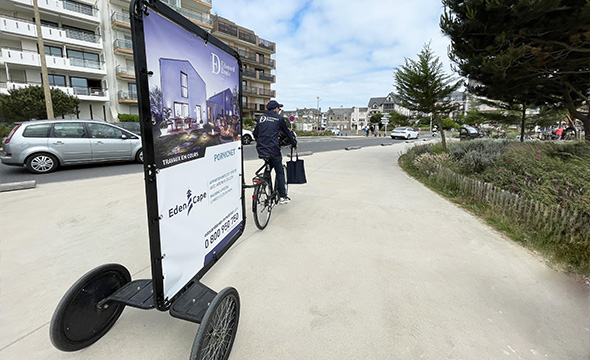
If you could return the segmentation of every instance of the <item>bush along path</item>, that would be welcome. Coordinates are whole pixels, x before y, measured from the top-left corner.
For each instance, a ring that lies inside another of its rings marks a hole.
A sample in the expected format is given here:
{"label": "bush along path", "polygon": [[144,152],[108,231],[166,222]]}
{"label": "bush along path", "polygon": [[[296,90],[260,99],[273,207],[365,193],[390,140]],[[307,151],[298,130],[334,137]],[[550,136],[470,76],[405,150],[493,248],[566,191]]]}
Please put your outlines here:
{"label": "bush along path", "polygon": [[514,240],[543,255],[553,267],[584,276],[590,276],[590,178],[590,145],[583,142],[558,144],[537,142],[523,143],[500,140],[477,140],[449,143],[449,153],[443,153],[440,144],[431,144],[416,146],[400,157],[400,164],[407,172],[433,189],[485,219],[492,226],[506,234]]}

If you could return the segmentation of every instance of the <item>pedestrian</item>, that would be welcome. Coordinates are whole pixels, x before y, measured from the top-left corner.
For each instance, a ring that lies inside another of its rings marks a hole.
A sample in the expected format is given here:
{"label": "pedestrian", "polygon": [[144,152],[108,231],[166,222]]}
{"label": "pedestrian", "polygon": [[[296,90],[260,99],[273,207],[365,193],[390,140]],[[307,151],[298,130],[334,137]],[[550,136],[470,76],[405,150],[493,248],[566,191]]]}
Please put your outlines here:
{"label": "pedestrian", "polygon": [[267,110],[264,114],[260,116],[253,132],[256,140],[256,148],[260,158],[270,158],[272,168],[275,170],[280,199],[279,204],[287,204],[291,201],[287,193],[285,183],[285,175],[283,170],[282,157],[280,146],[279,135],[281,133],[287,136],[289,142],[294,150],[297,146],[297,142],[288,128],[282,115],[280,115],[283,105],[272,99],[266,106]]}

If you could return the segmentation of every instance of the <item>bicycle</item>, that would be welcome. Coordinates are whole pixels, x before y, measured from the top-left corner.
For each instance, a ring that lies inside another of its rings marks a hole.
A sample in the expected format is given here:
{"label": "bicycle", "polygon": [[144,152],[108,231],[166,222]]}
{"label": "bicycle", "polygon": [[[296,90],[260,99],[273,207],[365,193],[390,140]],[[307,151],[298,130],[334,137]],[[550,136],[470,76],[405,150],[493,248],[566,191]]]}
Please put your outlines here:
{"label": "bicycle", "polygon": [[[253,184],[245,187],[254,188],[252,199],[252,210],[255,223],[258,229],[262,230],[268,225],[273,207],[279,203],[280,197],[278,187],[278,182],[272,180],[271,172],[272,168],[270,158],[261,158],[265,161],[264,165],[257,170],[253,179]],[[286,167],[283,163],[283,173],[286,173]],[[285,182],[286,191],[288,189],[288,185],[286,181]]]}

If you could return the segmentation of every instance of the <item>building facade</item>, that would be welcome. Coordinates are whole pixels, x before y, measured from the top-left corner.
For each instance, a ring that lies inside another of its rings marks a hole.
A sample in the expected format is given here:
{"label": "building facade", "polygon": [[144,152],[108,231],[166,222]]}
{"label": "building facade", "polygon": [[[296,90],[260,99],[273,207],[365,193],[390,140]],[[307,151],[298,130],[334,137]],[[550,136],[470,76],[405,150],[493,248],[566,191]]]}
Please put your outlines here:
{"label": "building facade", "polygon": [[[109,112],[108,106],[111,93],[108,86],[107,75],[105,39],[102,33],[102,12],[91,2],[76,2],[68,0],[48,0],[39,2],[43,38],[50,85],[58,88],[68,94],[77,96],[81,102],[79,108],[81,118],[107,119]],[[23,88],[32,85],[42,85],[41,64],[37,39],[37,31],[32,0],[1,0],[0,5],[0,92],[7,93],[9,89]]]}
{"label": "building facade", "polygon": [[276,67],[276,62],[274,58],[276,51],[276,44],[258,37],[252,30],[239,26],[227,19],[217,16],[213,16],[213,27],[212,34],[219,39],[223,41],[239,53],[242,63],[242,117],[255,119],[266,111],[265,105],[272,99],[276,97],[276,91],[271,89],[271,85],[276,82],[276,77],[274,74]]}
{"label": "building facade", "polygon": [[293,111],[283,111],[282,114],[287,121],[292,117],[294,118],[293,124],[296,129],[306,131],[311,131],[318,128],[324,126],[321,111],[321,109],[313,108],[305,108],[301,109],[297,109]]}
{"label": "building facade", "polygon": [[[111,122],[117,121],[119,114],[139,114],[129,14],[130,0],[43,0],[38,2],[41,15],[42,32],[50,85],[80,99],[79,114],[70,117],[100,120]],[[234,48],[241,56],[243,64],[243,117],[254,117],[264,111],[264,105],[276,95],[270,84],[275,84],[275,77],[272,73],[276,68],[274,43],[257,37],[252,30],[237,26],[231,21],[211,15],[212,0],[161,0],[174,10]],[[42,84],[41,65],[34,19],[33,0],[0,0],[0,93],[7,93],[11,89]]]}

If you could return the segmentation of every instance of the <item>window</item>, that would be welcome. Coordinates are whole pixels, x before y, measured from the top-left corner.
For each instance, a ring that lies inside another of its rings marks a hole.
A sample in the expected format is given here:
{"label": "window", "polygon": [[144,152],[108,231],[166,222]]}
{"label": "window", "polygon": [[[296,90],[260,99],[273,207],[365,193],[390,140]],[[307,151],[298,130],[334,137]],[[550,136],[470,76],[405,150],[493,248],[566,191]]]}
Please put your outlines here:
{"label": "window", "polygon": [[48,77],[50,86],[58,86],[65,87],[66,85],[66,81],[65,76],[61,75],[58,75],[48,74]]}
{"label": "window", "polygon": [[71,65],[76,66],[96,69],[100,69],[100,65],[99,54],[85,52],[81,51],[67,49],[67,55],[70,60]]}
{"label": "window", "polygon": [[88,124],[88,129],[92,138],[102,138],[119,139],[122,137],[123,133],[121,130],[111,126],[102,124]]}
{"label": "window", "polygon": [[128,88],[129,94],[131,99],[136,99],[137,97],[137,85],[134,83],[130,83],[128,84]]}
{"label": "window", "polygon": [[45,55],[49,56],[62,57],[63,57],[63,53],[62,48],[53,46],[45,45],[44,46]]}
{"label": "window", "polygon": [[84,123],[77,123],[73,122],[71,123],[58,123],[54,124],[53,129],[53,137],[58,138],[84,138],[85,136]]}
{"label": "window", "polygon": [[174,108],[175,118],[188,118],[189,116],[189,105],[185,103],[181,103],[175,102],[174,104]]}
{"label": "window", "polygon": [[51,128],[51,124],[40,124],[38,125],[31,125],[26,127],[23,133],[23,137],[38,138],[45,138],[49,137],[49,133]]}
{"label": "window", "polygon": [[184,98],[188,98],[188,76],[186,73],[182,72],[180,72],[181,88],[181,96]]}

